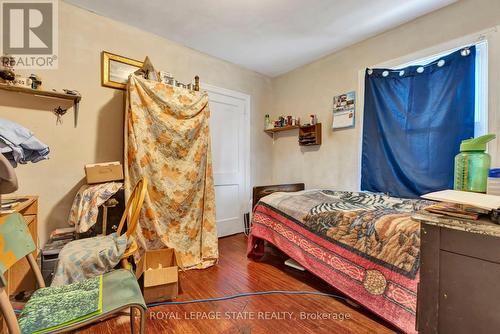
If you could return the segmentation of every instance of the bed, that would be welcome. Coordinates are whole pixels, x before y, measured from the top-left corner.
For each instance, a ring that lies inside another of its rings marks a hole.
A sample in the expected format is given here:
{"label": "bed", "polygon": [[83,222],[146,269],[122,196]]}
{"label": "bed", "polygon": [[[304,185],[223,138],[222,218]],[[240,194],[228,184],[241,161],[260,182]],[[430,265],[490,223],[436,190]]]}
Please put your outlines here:
{"label": "bed", "polygon": [[420,228],[419,223],[410,219],[413,213],[432,203],[428,201],[401,199],[379,194],[325,190],[309,190],[295,191],[303,188],[303,184],[261,187],[254,189],[254,209],[248,247],[248,257],[258,259],[264,255],[264,241],[270,242],[304,267],[349,297],[407,333],[415,333],[416,312],[419,269]]}

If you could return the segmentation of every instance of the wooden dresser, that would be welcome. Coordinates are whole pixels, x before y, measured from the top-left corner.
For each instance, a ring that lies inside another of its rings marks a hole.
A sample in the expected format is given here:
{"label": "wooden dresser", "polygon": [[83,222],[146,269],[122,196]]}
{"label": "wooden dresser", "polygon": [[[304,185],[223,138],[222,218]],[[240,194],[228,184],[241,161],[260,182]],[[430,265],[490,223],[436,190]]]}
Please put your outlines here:
{"label": "wooden dresser", "polygon": [[421,223],[421,256],[420,279],[418,294],[418,303],[417,320],[419,333],[459,334],[464,333],[498,333],[500,329],[500,226],[487,220],[473,221],[468,221],[437,217],[433,215],[419,214],[412,218]]}
{"label": "wooden dresser", "polygon": [[[4,276],[7,281],[7,293],[12,297],[22,291],[32,291],[36,289],[36,280],[29,266],[27,259],[24,258],[15,264],[6,272]],[[22,214],[37,248],[33,253],[33,257],[37,258],[38,252],[38,235],[37,231],[38,213],[38,196],[20,196],[16,197],[8,196],[2,196],[2,202],[6,202],[11,199],[26,199],[16,205],[11,209]],[[0,329],[3,334],[8,332],[4,323],[2,315],[0,313]]]}

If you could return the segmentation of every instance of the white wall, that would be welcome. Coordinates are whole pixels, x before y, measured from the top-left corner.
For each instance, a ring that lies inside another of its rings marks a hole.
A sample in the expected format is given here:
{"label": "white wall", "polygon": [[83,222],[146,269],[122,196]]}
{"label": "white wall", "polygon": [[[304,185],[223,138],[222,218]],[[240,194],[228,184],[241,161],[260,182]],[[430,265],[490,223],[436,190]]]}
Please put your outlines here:
{"label": "white wall", "polygon": [[19,166],[16,170],[20,184],[19,194],[34,194],[40,196],[40,210],[39,233],[42,245],[48,233],[56,227],[65,226],[70,206],[77,190],[83,182],[84,175],[83,166],[89,163],[122,160],[123,144],[123,91],[101,87],[101,51],[105,50],[136,59],[144,59],[148,54],[157,68],[172,72],[181,82],[189,82],[198,73],[202,82],[242,92],[251,96],[251,184],[263,184],[271,182],[271,148],[266,134],[261,131],[265,113],[270,113],[271,95],[271,84],[269,78],[224,61],[209,56],[124,24],[97,15],[60,1],[59,10],[59,70],[36,71],[42,76],[44,89],[67,88],[79,90],[83,97],[80,107],[78,128],[73,128],[73,110],[65,116],[63,125],[56,125],[54,116],[51,111],[60,102],[41,98],[4,92],[0,92],[0,117],[18,122],[34,131],[38,138],[51,147],[51,159],[40,163]]}
{"label": "white wall", "polygon": [[[407,55],[414,55],[426,49],[450,48],[449,41],[490,28],[500,25],[500,0],[463,0],[377,36],[335,53],[272,80],[273,90],[273,106],[272,118],[282,115],[296,115],[306,121],[309,114],[317,114],[323,127],[323,145],[316,147],[299,147],[297,143],[297,130],[277,135],[273,147],[273,183],[305,182],[307,188],[326,187],[336,189],[355,190],[359,189],[359,180],[360,148],[362,129],[362,109],[363,101],[360,97],[360,80],[359,73],[367,67],[388,62],[395,59],[409,60]],[[499,99],[500,85],[500,33],[493,29],[487,33],[489,44],[489,130],[500,135],[500,103]],[[332,117],[331,113],[333,96],[354,90],[357,94],[356,128],[331,131]],[[489,146],[493,158],[493,165],[500,166],[500,147],[499,140]]]}

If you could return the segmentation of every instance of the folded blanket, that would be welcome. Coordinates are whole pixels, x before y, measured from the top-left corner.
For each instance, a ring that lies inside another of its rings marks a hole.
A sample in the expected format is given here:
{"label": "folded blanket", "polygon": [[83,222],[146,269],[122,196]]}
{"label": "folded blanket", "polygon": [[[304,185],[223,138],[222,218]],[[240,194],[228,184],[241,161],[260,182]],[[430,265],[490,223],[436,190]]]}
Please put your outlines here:
{"label": "folded blanket", "polygon": [[0,119],[0,152],[4,154],[14,167],[16,167],[17,163],[26,164],[27,162],[31,162],[35,163],[47,159],[50,151],[49,147],[36,138],[30,130],[16,123],[4,119]]}

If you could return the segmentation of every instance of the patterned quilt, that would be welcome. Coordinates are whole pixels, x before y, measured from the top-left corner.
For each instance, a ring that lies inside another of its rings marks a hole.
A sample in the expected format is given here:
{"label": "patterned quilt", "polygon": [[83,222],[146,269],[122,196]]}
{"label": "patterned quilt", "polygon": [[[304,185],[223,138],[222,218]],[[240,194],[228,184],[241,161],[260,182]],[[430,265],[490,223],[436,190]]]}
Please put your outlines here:
{"label": "patterned quilt", "polygon": [[263,255],[263,239],[271,242],[309,270],[329,283],[336,288],[406,332],[415,333],[416,300],[419,266],[420,227],[418,222],[411,220],[411,214],[433,203],[428,201],[401,199],[379,194],[323,190],[309,190],[292,193],[275,193],[263,198],[255,208],[248,252],[249,257],[258,258]]}

